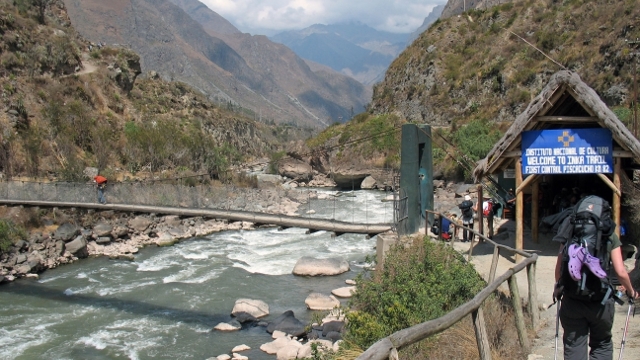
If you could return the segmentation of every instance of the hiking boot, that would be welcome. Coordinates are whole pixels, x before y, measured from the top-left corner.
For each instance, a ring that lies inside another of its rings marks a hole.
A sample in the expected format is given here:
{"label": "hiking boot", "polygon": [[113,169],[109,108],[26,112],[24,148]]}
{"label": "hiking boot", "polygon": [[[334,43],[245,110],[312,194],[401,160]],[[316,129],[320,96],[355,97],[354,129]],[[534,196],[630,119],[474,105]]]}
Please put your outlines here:
{"label": "hiking boot", "polygon": [[571,244],[568,250],[569,258],[568,267],[569,273],[571,277],[574,281],[578,281],[582,279],[581,271],[586,252],[585,248],[576,244]]}

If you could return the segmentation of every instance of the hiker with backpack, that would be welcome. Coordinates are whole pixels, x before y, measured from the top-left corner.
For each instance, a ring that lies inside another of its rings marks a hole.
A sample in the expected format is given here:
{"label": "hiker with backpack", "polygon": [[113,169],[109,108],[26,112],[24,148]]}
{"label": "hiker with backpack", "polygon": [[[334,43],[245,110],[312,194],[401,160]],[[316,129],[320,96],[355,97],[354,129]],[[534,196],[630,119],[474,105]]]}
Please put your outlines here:
{"label": "hiker with backpack", "polygon": [[584,360],[588,358],[592,360],[613,359],[612,329],[614,316],[614,301],[623,301],[617,298],[614,274],[630,300],[638,299],[638,294],[633,288],[623,262],[621,251],[621,243],[614,231],[615,225],[611,217],[611,208],[606,200],[596,196],[587,196],[579,201],[574,207],[572,213],[563,220],[553,241],[561,242],[555,270],[556,285],[554,291],[554,300],[558,302],[558,316],[563,328],[564,360]]}
{"label": "hiker with backpack", "polygon": [[485,197],[482,206],[482,210],[483,216],[486,220],[486,230],[485,234],[489,239],[493,239],[494,231],[494,203],[493,199],[489,197]]}
{"label": "hiker with backpack", "polygon": [[462,242],[472,242],[474,237],[474,233],[466,229],[469,228],[473,229],[474,205],[469,194],[464,196],[464,201],[460,204],[458,206],[461,211],[462,215],[463,233],[463,238]]}
{"label": "hiker with backpack", "polygon": [[98,202],[102,204],[106,204],[106,201],[104,193],[106,188],[107,180],[104,176],[98,175],[94,177],[94,182],[96,183],[98,195]]}

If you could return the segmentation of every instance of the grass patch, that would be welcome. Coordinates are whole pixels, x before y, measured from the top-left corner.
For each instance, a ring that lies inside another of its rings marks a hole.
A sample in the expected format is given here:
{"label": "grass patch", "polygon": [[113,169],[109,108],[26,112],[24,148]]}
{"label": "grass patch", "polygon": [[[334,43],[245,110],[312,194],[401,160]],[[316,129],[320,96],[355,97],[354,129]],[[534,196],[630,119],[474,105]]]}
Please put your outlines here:
{"label": "grass patch", "polygon": [[11,246],[17,241],[26,238],[26,231],[21,227],[15,224],[10,220],[4,219],[0,219],[0,251],[4,252],[8,251]]}

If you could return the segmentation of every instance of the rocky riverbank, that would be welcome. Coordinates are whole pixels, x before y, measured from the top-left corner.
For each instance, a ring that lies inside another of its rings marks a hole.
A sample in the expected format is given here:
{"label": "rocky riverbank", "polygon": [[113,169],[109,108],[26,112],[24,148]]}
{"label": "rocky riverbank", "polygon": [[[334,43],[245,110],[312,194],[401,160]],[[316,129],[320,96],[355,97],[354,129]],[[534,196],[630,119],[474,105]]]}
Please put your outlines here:
{"label": "rocky riverbank", "polygon": [[[111,258],[133,259],[139,249],[148,246],[169,246],[183,239],[206,235],[220,231],[244,229],[253,229],[255,224],[244,222],[236,222],[198,217],[183,218],[175,215],[139,214],[99,210],[23,207],[5,207],[0,207],[0,218],[8,219],[27,230],[27,237],[16,242],[8,250],[0,255],[0,282],[9,282],[22,277],[37,277],[39,272],[91,256],[107,256]],[[312,189],[291,189],[299,185],[297,181],[274,175],[262,175],[279,178],[265,192],[265,196],[254,198],[267,213],[294,215],[300,206],[311,199],[320,199],[326,196]],[[435,210],[456,212],[456,202],[462,196],[475,189],[469,185],[434,181],[435,191]],[[275,201],[272,193],[275,188],[280,194]],[[269,179],[259,179],[262,188]]]}

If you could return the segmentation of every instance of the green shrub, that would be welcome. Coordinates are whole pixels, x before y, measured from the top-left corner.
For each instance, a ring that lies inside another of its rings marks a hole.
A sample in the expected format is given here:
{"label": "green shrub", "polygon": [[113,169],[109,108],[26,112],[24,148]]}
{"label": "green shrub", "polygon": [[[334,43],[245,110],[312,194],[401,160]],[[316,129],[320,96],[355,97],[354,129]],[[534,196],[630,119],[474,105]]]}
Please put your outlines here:
{"label": "green shrub", "polygon": [[5,252],[17,241],[26,238],[26,232],[23,228],[16,225],[10,220],[0,219],[0,251]]}
{"label": "green shrub", "polygon": [[612,110],[619,120],[628,126],[630,125],[632,118],[632,113],[633,113],[632,109],[625,107],[619,106],[612,109]]}
{"label": "green shrub", "polygon": [[483,288],[485,283],[470,264],[464,261],[461,255],[449,247],[425,238],[421,243],[410,248],[399,246],[392,247],[386,256],[383,271],[374,278],[359,277],[357,281],[357,290],[349,304],[352,310],[347,315],[349,325],[345,338],[363,348],[367,348],[379,339],[399,330],[442,316],[469,300]]}
{"label": "green shrub", "polygon": [[458,129],[453,135],[454,142],[462,152],[468,155],[474,160],[478,160],[484,158],[498,140],[502,137],[502,133],[496,129],[493,123],[483,119],[484,120],[473,120],[466,125]]}
{"label": "green shrub", "polygon": [[277,151],[279,152],[275,152],[270,155],[270,159],[267,170],[269,174],[277,174],[278,162],[286,155],[286,151]]}

